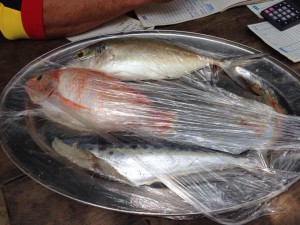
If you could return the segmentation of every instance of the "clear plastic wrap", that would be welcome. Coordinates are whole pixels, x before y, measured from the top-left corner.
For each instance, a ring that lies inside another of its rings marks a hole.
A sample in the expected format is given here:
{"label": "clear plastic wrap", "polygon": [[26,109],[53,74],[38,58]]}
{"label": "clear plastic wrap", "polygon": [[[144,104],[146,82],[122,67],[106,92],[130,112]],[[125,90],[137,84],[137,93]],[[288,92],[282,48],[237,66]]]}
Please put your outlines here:
{"label": "clear plastic wrap", "polygon": [[[194,48],[162,39],[134,38],[111,38],[70,52],[57,60],[53,61],[42,59],[39,63],[39,69],[29,70],[29,75],[14,86],[19,96],[5,96],[19,99],[22,106],[20,111],[2,107],[1,118],[1,127],[7,137],[15,127],[26,130],[33,141],[42,151],[31,151],[33,155],[45,154],[73,170],[79,170],[92,175],[93,183],[101,182],[110,184],[99,191],[109,199],[110,195],[119,200],[121,210],[127,210],[133,206],[143,213],[143,209],[172,216],[201,214],[224,224],[242,224],[265,214],[276,212],[269,201],[292,185],[299,177],[300,118],[289,113],[289,109],[278,90],[246,67],[260,61],[263,55],[248,54],[233,57]],[[230,92],[220,85],[225,76],[239,91]],[[125,201],[121,195],[128,195]],[[247,93],[240,97],[239,92]],[[75,182],[82,182],[74,177]]]}

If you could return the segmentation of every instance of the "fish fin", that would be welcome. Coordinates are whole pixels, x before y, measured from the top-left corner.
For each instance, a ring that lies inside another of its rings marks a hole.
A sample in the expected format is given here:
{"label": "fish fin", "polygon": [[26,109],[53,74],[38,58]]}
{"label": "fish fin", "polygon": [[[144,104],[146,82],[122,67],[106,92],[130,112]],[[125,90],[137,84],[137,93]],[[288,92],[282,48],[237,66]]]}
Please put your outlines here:
{"label": "fish fin", "polygon": [[239,56],[227,57],[221,59],[221,61],[233,61],[237,62],[235,61],[245,62],[249,61],[252,62],[254,60],[258,60],[262,58],[266,57],[270,55],[269,53],[258,53],[254,54],[240,55]]}
{"label": "fish fin", "polygon": [[79,104],[64,97],[59,93],[55,92],[54,95],[57,95],[55,96],[59,98],[58,99],[62,104],[63,105],[68,109],[71,110],[88,110],[88,108],[86,108],[86,107]]}
{"label": "fish fin", "polygon": [[255,54],[251,54],[239,56],[223,58],[220,65],[222,69],[226,72],[229,77],[241,87],[246,90],[256,95],[258,95],[259,94],[254,91],[253,91],[251,87],[250,87],[245,79],[239,73],[236,69],[238,67],[252,63],[261,59],[269,55],[269,53],[259,53]]}

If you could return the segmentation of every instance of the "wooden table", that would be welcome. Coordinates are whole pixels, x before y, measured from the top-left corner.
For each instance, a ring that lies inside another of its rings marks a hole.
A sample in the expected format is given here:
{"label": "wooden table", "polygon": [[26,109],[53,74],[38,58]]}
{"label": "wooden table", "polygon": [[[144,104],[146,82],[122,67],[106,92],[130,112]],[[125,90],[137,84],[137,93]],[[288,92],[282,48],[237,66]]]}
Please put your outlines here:
{"label": "wooden table", "polygon": [[[158,225],[193,224],[212,225],[217,223],[204,218],[185,221],[179,221],[160,218],[147,217],[114,212],[86,205],[59,195],[43,187],[25,175],[13,165],[2,150],[0,152],[0,224],[23,225],[61,224],[118,225],[130,224],[143,225]],[[293,63],[271,48],[262,41],[246,27],[247,25],[262,21],[245,7],[238,7],[221,13],[197,20],[175,25],[158,28],[172,30],[188,31],[216,36],[243,44],[254,48],[264,52],[269,52],[273,56],[293,69],[300,74],[300,63]],[[0,36],[0,90],[2,91],[5,86],[14,75],[23,67],[28,63],[40,55],[69,42],[65,39],[42,41],[23,40],[11,41],[6,40]],[[284,212],[279,214],[274,214],[269,216],[265,216],[250,222],[251,225],[255,224],[300,225],[300,181],[292,186],[289,190],[279,196],[275,200],[275,206],[281,207]]]}

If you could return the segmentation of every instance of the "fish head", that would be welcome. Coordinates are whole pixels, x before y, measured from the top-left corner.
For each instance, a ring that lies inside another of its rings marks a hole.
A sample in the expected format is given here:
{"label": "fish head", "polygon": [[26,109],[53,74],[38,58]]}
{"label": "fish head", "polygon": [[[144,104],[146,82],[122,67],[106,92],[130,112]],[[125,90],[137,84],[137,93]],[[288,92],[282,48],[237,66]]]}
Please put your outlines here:
{"label": "fish head", "polygon": [[99,59],[105,53],[106,49],[106,44],[103,42],[98,42],[87,47],[74,52],[72,55],[71,63],[84,63]]}
{"label": "fish head", "polygon": [[59,80],[60,71],[56,70],[58,71],[52,71],[42,74],[40,74],[28,80],[25,85],[26,92],[27,92],[31,100],[36,103],[41,102],[47,99],[54,91],[57,88]]}

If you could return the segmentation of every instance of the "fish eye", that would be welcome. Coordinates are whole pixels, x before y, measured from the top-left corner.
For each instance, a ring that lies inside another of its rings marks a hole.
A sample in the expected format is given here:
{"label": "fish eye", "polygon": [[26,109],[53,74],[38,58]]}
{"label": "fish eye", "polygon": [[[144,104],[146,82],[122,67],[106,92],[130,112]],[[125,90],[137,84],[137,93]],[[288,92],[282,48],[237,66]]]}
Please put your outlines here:
{"label": "fish eye", "polygon": [[77,52],[77,57],[80,58],[82,58],[84,56],[84,52],[82,51],[78,53]]}
{"label": "fish eye", "polygon": [[43,75],[38,75],[40,76],[37,76],[36,80],[39,81],[43,78]]}

